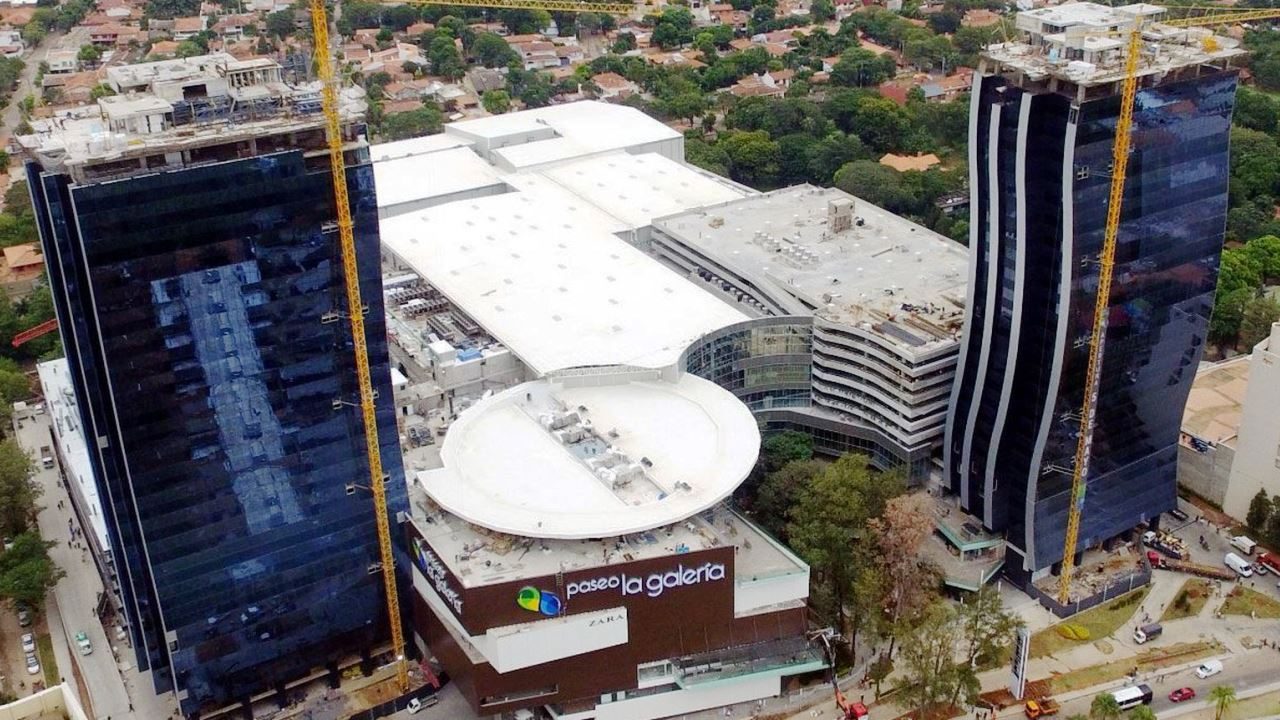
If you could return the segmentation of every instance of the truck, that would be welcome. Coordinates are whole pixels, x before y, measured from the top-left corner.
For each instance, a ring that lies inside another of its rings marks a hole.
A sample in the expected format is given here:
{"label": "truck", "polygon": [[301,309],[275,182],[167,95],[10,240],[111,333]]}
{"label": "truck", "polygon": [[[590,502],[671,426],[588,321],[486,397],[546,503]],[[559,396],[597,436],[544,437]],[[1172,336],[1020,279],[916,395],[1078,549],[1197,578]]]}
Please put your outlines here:
{"label": "truck", "polygon": [[1197,576],[1221,580],[1236,580],[1236,574],[1232,571],[1213,566],[1203,565],[1182,560],[1177,560],[1165,557],[1153,551],[1147,551],[1147,557],[1152,567],[1185,573]]}
{"label": "truck", "polygon": [[1153,549],[1173,559],[1182,560],[1190,556],[1180,539],[1167,533],[1152,531],[1146,531],[1142,538],[1144,544]]}
{"label": "truck", "polygon": [[1030,720],[1034,720],[1037,718],[1051,716],[1057,714],[1060,710],[1060,704],[1052,698],[1048,697],[1029,700],[1024,704],[1024,714]]}
{"label": "truck", "polygon": [[1246,555],[1252,555],[1256,547],[1257,543],[1250,538],[1242,535],[1233,537],[1230,542],[1232,546],[1238,549]]}
{"label": "truck", "polygon": [[54,461],[50,446],[42,446],[40,450],[41,460],[42,466],[47,469],[54,467]]}
{"label": "truck", "polygon": [[1224,557],[1224,564],[1242,578],[1247,578],[1253,576],[1253,571],[1250,563],[1234,553],[1227,553]]}
{"label": "truck", "polygon": [[1143,644],[1148,641],[1160,636],[1163,630],[1160,624],[1156,623],[1141,626],[1135,630],[1133,635],[1134,641],[1138,644]]}
{"label": "truck", "polygon": [[1258,556],[1258,562],[1262,565],[1267,567],[1274,572],[1280,575],[1280,558],[1267,552],[1261,552]]}

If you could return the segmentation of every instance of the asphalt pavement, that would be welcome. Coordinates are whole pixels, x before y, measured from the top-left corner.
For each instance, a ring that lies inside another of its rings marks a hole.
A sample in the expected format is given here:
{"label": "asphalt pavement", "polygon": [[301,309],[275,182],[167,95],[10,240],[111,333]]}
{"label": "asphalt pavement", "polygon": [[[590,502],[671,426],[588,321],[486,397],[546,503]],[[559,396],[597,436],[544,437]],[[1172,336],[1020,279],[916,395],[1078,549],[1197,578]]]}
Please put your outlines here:
{"label": "asphalt pavement", "polygon": [[[74,662],[84,683],[94,718],[144,718],[158,720],[168,717],[177,710],[171,696],[156,697],[149,677],[141,677],[134,667],[133,651],[127,644],[114,640],[115,628],[105,629],[96,614],[96,600],[103,589],[102,580],[86,550],[70,547],[68,526],[76,523],[67,492],[60,482],[58,469],[43,469],[38,461],[39,447],[52,444],[47,413],[24,420],[16,436],[21,446],[34,457],[35,477],[44,489],[37,518],[42,537],[57,543],[50,551],[50,558],[67,573],[56,585],[48,600],[51,633],[58,657],[60,673],[70,684],[76,680],[68,662]],[[74,640],[76,632],[86,632],[93,652],[87,656],[79,653]]]}

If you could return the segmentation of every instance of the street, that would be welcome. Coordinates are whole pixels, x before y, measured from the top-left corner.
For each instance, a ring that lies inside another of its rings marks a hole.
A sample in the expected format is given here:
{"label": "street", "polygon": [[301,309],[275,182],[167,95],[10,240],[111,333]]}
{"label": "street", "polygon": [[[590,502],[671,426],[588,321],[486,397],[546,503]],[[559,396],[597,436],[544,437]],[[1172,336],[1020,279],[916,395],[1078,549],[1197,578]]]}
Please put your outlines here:
{"label": "street", "polygon": [[[87,551],[69,546],[68,524],[75,522],[67,492],[60,482],[58,469],[42,469],[37,461],[33,464],[36,479],[44,490],[37,521],[43,538],[58,542],[50,551],[50,558],[67,573],[57,584],[48,601],[49,628],[58,657],[60,674],[74,689],[78,685],[68,663],[75,662],[88,691],[93,717],[125,717],[165,718],[177,710],[171,696],[156,697],[149,677],[143,677],[136,671],[132,649],[123,641],[114,641],[114,627],[109,638],[95,612],[96,599],[103,590],[102,581]],[[47,413],[24,420],[16,433],[19,444],[32,456],[37,456],[39,447],[52,444]],[[89,656],[80,655],[74,643],[74,634],[83,631],[88,635],[93,651]],[[132,690],[133,699],[126,689],[126,681]],[[119,666],[112,652],[119,655]]]}

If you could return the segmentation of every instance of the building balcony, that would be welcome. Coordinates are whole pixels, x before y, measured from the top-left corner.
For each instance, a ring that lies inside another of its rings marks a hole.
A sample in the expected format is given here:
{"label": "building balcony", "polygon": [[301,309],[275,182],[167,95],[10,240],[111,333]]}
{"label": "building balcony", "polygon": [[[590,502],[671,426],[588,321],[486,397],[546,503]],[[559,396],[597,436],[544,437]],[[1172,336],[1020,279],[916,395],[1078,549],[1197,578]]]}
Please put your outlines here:
{"label": "building balcony", "polygon": [[675,661],[675,682],[682,689],[754,675],[770,673],[782,676],[822,670],[828,666],[824,653],[801,636],[782,639],[716,650],[680,658]]}

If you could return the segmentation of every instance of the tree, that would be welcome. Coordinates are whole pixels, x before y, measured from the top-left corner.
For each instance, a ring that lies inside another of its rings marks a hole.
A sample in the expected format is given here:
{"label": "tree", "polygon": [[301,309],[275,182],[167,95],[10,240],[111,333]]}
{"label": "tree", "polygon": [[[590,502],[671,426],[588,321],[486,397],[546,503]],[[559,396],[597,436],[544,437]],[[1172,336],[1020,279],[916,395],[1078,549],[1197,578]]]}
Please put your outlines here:
{"label": "tree", "polygon": [[1251,501],[1246,518],[1246,524],[1251,528],[1261,533],[1266,528],[1268,519],[1271,513],[1271,503],[1265,490],[1259,489],[1257,493]]}
{"label": "tree", "polygon": [[706,111],[706,103],[701,93],[696,91],[681,92],[664,103],[667,113],[674,117],[685,118],[692,125],[697,116]]}
{"label": "tree", "polygon": [[268,14],[265,21],[265,32],[269,35],[280,39],[284,39],[294,32],[295,28],[294,21],[294,11],[291,9],[286,9]]}
{"label": "tree", "polygon": [[1233,119],[1235,124],[1254,130],[1266,133],[1274,133],[1280,120],[1280,113],[1277,109],[1275,101],[1267,94],[1258,92],[1242,86],[1238,89]]}
{"label": "tree", "polygon": [[789,511],[796,505],[800,493],[823,471],[824,465],[820,462],[806,459],[792,461],[776,471],[769,474],[759,486],[752,507],[754,518],[770,533],[783,540],[787,538],[787,522]]}
{"label": "tree", "polygon": [[595,34],[600,28],[601,24],[600,15],[592,12],[585,12],[577,15],[576,27],[582,32],[591,35]]}
{"label": "tree", "polygon": [[[933,600],[936,592],[937,577],[936,568],[921,559],[920,546],[933,533],[933,521],[927,507],[928,499],[919,495],[900,495],[887,501],[882,515],[869,519],[868,526],[876,538],[876,561],[887,581],[887,594],[884,604],[890,626],[898,630],[904,622],[913,625],[916,618]],[[893,655],[896,634],[890,641],[889,656]]]}
{"label": "tree", "polygon": [[508,112],[511,106],[511,100],[509,94],[504,90],[491,90],[484,93],[482,99],[482,104],[485,110],[491,114],[502,114]]}
{"label": "tree", "polygon": [[938,34],[950,34],[955,32],[960,28],[962,19],[961,14],[953,10],[943,10],[929,15],[927,22],[929,29]]}
{"label": "tree", "polygon": [[503,38],[493,33],[482,32],[476,34],[475,39],[471,47],[471,52],[482,65],[489,68],[498,68],[505,67],[514,61],[519,61],[519,56]]}
{"label": "tree", "polygon": [[1271,498],[1271,510],[1264,534],[1268,542],[1274,545],[1280,544],[1280,495],[1276,495]]}
{"label": "tree", "polygon": [[835,17],[835,8],[832,0],[815,0],[811,3],[810,10],[810,16],[815,23],[824,23]]}
{"label": "tree", "polygon": [[865,456],[849,453],[830,465],[801,490],[791,513],[787,531],[792,547],[811,566],[817,591],[824,602],[814,610],[838,630],[852,650],[856,641],[860,622],[872,608],[879,607],[879,594],[856,592],[860,581],[871,585],[874,579],[863,576],[872,566],[874,539],[867,526],[869,520],[881,514],[889,498],[901,491],[901,479],[895,475],[872,475]]}
{"label": "tree", "polygon": [[1233,207],[1259,195],[1276,196],[1280,187],[1280,163],[1275,163],[1272,159],[1280,156],[1280,146],[1273,137],[1261,132],[1241,127],[1232,127],[1230,139],[1230,194]]}
{"label": "tree", "polygon": [[1018,629],[1026,625],[1021,617],[1004,609],[999,593],[992,586],[984,585],[977,593],[969,597],[957,608],[967,648],[965,652],[966,664],[972,668],[994,661],[1013,640]]}
{"label": "tree", "polygon": [[1265,235],[1248,241],[1244,248],[1245,255],[1256,263],[1263,280],[1269,280],[1280,278],[1280,237],[1273,235]]}
{"label": "tree", "polygon": [[425,106],[414,110],[388,115],[383,122],[383,133],[388,140],[398,140],[442,132],[443,116],[440,110],[432,106]]}
{"label": "tree", "polygon": [[36,532],[25,532],[12,537],[13,546],[0,555],[0,595],[12,602],[38,606],[47,594],[65,574],[48,558],[48,549],[57,544],[52,541],[43,541]]}
{"label": "tree", "polygon": [[1157,720],[1156,714],[1149,705],[1139,705],[1130,712],[1128,716],[1128,720]]}
{"label": "tree", "polygon": [[144,16],[151,19],[171,19],[177,17],[185,17],[195,15],[199,10],[200,0],[148,0],[144,9]]}
{"label": "tree", "polygon": [[865,48],[854,47],[844,51],[831,71],[831,82],[835,85],[848,87],[853,86],[861,87],[878,85],[892,76],[895,70],[893,58],[886,56],[878,56]]}
{"label": "tree", "polygon": [[812,437],[808,434],[791,430],[787,430],[770,435],[761,443],[760,461],[763,469],[766,473],[774,473],[792,462],[812,460],[814,454]]}
{"label": "tree", "polygon": [[936,602],[929,606],[921,622],[908,633],[903,634],[898,666],[905,676],[899,689],[903,704],[916,710],[915,717],[924,718],[928,709],[947,701],[957,692],[958,674],[954,656],[961,634],[956,615],[950,604],[945,602]]}
{"label": "tree", "polygon": [[465,71],[466,67],[457,49],[454,39],[446,32],[437,32],[428,49],[427,56],[431,64],[431,73],[453,79],[461,78]]}
{"label": "tree", "polygon": [[1090,717],[1096,720],[1117,720],[1121,714],[1121,710],[1119,704],[1111,693],[1102,693],[1094,698],[1090,707]]}
{"label": "tree", "polygon": [[27,529],[36,510],[36,502],[43,490],[31,475],[31,460],[12,438],[0,442],[0,532],[6,537],[15,537]]}
{"label": "tree", "polygon": [[1250,300],[1243,310],[1240,326],[1240,343],[1246,348],[1252,348],[1270,335],[1272,324],[1280,320],[1280,300],[1266,295],[1260,295]]}
{"label": "tree", "polygon": [[611,49],[613,53],[622,54],[636,49],[637,43],[635,36],[629,32],[621,32],[617,34],[614,44]]}
{"label": "tree", "polygon": [[1234,687],[1227,685],[1222,685],[1212,688],[1209,694],[1210,701],[1214,708],[1215,714],[1215,720],[1223,720],[1224,717],[1236,701],[1236,693]]}
{"label": "tree", "polygon": [[90,44],[85,44],[80,47],[76,58],[81,62],[91,64],[97,63],[101,59],[102,51],[94,45]]}
{"label": "tree", "polygon": [[497,12],[498,19],[506,26],[509,33],[517,35],[536,33],[548,27],[551,22],[551,17],[548,12],[541,10],[526,10],[504,9]]}
{"label": "tree", "polygon": [[777,143],[771,140],[768,133],[764,131],[753,132],[731,132],[722,137],[718,144],[725,152],[729,160],[729,174],[732,179],[759,189],[768,189],[774,187],[779,169],[780,149]]}
{"label": "tree", "polygon": [[856,160],[846,164],[835,173],[834,182],[836,187],[850,194],[895,213],[909,201],[902,186],[902,173],[873,161],[867,160]]}
{"label": "tree", "polygon": [[100,98],[114,95],[116,94],[115,90],[105,83],[99,83],[90,90],[90,100],[95,101]]}

